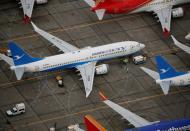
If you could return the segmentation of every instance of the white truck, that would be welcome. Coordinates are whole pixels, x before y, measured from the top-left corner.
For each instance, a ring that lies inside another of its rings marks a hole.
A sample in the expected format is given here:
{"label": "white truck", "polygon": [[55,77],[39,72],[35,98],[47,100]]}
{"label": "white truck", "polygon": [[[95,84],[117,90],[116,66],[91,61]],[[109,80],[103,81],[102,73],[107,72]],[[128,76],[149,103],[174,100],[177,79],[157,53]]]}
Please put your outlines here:
{"label": "white truck", "polygon": [[25,104],[23,103],[18,103],[20,104],[16,104],[11,110],[7,110],[6,113],[8,116],[13,116],[21,114],[25,112]]}
{"label": "white truck", "polygon": [[138,55],[140,56],[134,56],[133,59],[133,63],[137,65],[138,64],[144,63],[146,61],[146,57],[142,55]]}

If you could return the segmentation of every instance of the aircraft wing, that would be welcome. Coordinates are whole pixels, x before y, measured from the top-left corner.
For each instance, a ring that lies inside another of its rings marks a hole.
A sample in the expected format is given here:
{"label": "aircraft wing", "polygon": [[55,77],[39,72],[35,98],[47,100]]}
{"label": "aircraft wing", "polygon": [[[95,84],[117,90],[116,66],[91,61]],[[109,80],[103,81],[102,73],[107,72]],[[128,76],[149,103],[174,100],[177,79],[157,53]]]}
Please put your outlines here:
{"label": "aircraft wing", "polygon": [[0,53],[0,58],[10,65],[10,66],[14,66],[14,64],[13,59],[5,55]]}
{"label": "aircraft wing", "polygon": [[24,12],[25,18],[26,19],[28,18],[26,17],[31,18],[34,4],[35,0],[21,0],[22,7]]}
{"label": "aircraft wing", "polygon": [[164,34],[165,35],[167,36],[168,35],[170,31],[171,21],[172,6],[173,5],[168,5],[164,6],[160,8],[153,9],[153,10],[157,15],[161,24]]}
{"label": "aircraft wing", "polygon": [[88,97],[92,90],[94,77],[95,69],[96,62],[91,62],[89,63],[77,66],[76,68],[80,71],[83,81],[85,89],[86,95],[86,97]]}
{"label": "aircraft wing", "polygon": [[115,103],[109,100],[100,92],[99,94],[105,104],[107,105],[122,116],[133,125],[136,127],[136,128],[145,126],[150,125],[153,123],[151,122],[150,122],[139,116],[126,109]]}
{"label": "aircraft wing", "polygon": [[58,48],[62,51],[66,53],[67,52],[69,52],[78,50],[80,49],[76,47],[58,38],[40,29],[33,23],[31,22],[32,25],[35,31],[40,35],[49,41]]}
{"label": "aircraft wing", "polygon": [[174,44],[183,50],[187,53],[190,54],[190,47],[187,46],[181,43],[177,40],[176,39],[174,36],[171,36],[174,42]]}

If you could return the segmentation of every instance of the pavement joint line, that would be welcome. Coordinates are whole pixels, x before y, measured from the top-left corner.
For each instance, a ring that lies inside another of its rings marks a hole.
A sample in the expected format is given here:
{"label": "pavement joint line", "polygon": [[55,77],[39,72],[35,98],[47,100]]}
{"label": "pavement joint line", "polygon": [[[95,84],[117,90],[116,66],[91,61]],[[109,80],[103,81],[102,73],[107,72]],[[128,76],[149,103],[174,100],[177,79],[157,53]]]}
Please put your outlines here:
{"label": "pavement joint line", "polygon": [[[106,109],[110,107],[107,106],[100,106],[96,108],[95,108],[82,111],[74,113],[63,115],[65,116],[60,116],[48,119],[37,121],[39,122],[32,122],[28,124],[17,126],[15,126],[15,129],[22,128],[22,127],[26,127],[38,124],[41,124],[49,121],[56,120],[72,116],[81,114],[89,112],[97,111],[102,109]],[[163,94],[156,94],[158,95],[147,96],[140,98],[138,98],[133,100],[125,101],[117,103],[117,104],[121,105],[125,105],[125,104],[137,102],[145,100],[154,99],[162,96],[166,96]],[[174,91],[169,94],[168,95],[168,96],[171,95],[169,96],[173,95],[186,92],[190,92],[190,89],[186,89],[188,90],[182,90]],[[12,124],[14,124],[13,122]]]}

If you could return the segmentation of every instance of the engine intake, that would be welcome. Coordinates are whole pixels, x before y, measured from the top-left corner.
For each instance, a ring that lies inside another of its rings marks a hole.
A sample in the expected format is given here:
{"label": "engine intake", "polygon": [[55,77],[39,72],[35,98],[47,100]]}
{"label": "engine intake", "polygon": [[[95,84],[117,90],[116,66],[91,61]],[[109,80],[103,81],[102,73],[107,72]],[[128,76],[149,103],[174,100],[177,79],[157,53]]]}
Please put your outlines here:
{"label": "engine intake", "polygon": [[95,71],[96,75],[100,75],[107,74],[109,70],[109,65],[107,64],[103,64],[96,66],[96,67]]}

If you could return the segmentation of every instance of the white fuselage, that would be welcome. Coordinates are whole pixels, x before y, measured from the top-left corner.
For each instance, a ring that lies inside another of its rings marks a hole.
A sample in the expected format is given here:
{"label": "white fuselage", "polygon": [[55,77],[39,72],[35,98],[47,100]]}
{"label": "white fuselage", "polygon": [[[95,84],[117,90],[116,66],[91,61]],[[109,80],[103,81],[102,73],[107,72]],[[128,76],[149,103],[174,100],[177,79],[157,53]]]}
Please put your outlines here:
{"label": "white fuselage", "polygon": [[159,80],[161,79],[155,81],[157,82],[155,83],[159,84],[163,82],[161,81],[170,81],[170,85],[173,86],[183,86],[190,85],[190,73],[185,73],[187,74],[177,76],[175,77],[165,79]]}
{"label": "white fuselage", "polygon": [[154,8],[155,10],[155,8],[160,9],[162,7],[164,7],[166,5],[172,5],[172,6],[188,3],[190,3],[190,0],[152,0],[152,1],[146,4],[141,7],[136,9],[137,10],[135,10],[130,13],[148,12],[152,12]]}
{"label": "white fuselage", "polygon": [[[78,65],[81,65],[85,63],[96,61],[104,60],[122,56],[129,55],[134,53],[144,48],[144,45],[137,42],[131,41],[126,41],[124,42],[119,42],[111,44],[95,47],[91,48],[91,47],[75,51],[63,54],[47,57],[39,61],[33,62],[28,64],[20,65],[21,66],[20,67],[24,67],[24,71],[27,72],[31,72],[48,71],[66,68],[70,68],[75,67]],[[13,70],[15,67],[12,67]],[[17,67],[15,68],[19,67],[19,66],[15,66]]]}

